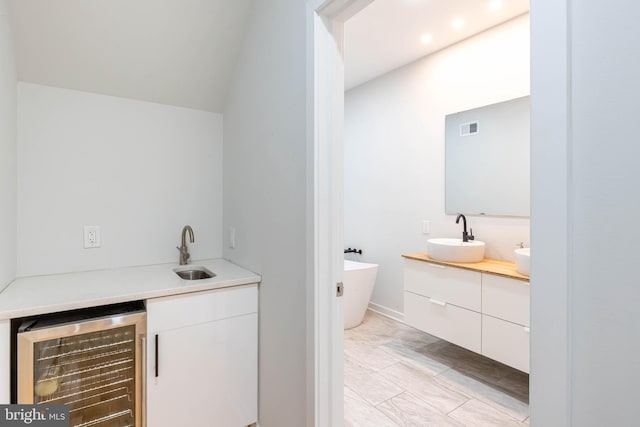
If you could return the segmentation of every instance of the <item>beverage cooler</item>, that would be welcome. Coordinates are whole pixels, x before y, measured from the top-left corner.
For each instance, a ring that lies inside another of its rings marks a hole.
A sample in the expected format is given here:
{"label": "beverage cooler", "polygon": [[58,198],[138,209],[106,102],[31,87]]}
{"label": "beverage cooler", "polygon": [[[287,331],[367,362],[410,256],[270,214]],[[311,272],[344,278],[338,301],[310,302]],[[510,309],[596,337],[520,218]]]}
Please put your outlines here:
{"label": "beverage cooler", "polygon": [[144,406],[142,396],[145,379],[145,351],[146,315],[143,302],[135,302],[14,320],[15,344],[13,379],[15,402],[26,404],[66,404],[69,408],[70,426],[85,427],[141,427],[145,425]]}

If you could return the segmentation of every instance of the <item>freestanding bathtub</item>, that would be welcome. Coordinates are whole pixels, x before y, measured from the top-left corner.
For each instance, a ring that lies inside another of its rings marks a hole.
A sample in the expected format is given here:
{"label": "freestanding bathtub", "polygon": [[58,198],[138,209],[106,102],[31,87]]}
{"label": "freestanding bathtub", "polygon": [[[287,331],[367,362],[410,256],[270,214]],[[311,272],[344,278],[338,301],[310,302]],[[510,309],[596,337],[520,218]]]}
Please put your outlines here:
{"label": "freestanding bathtub", "polygon": [[344,329],[349,329],[359,325],[362,321],[369,303],[377,275],[378,265],[374,264],[344,260],[344,270],[343,283],[344,287],[343,294],[344,318]]}

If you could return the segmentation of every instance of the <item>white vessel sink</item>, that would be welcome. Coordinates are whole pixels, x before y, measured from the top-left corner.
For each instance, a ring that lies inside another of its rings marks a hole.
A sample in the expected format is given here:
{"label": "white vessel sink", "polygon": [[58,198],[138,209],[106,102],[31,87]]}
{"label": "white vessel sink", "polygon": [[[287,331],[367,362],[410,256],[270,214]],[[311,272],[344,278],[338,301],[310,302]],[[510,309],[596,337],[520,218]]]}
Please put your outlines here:
{"label": "white vessel sink", "polygon": [[452,262],[478,262],[484,260],[485,247],[485,243],[481,241],[475,241],[463,242],[462,239],[448,238],[435,238],[427,240],[427,249],[429,257],[436,260]]}
{"label": "white vessel sink", "polygon": [[521,274],[528,276],[530,276],[530,248],[515,249],[516,266],[516,270]]}

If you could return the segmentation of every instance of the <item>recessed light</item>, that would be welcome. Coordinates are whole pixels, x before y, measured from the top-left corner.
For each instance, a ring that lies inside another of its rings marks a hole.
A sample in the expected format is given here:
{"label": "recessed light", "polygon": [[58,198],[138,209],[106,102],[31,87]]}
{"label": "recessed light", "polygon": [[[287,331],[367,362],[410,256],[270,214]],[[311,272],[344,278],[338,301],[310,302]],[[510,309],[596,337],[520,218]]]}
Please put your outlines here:
{"label": "recessed light", "polygon": [[489,10],[494,11],[500,10],[502,8],[503,4],[502,0],[492,0],[489,4]]}
{"label": "recessed light", "polygon": [[453,20],[451,24],[453,29],[458,29],[462,28],[464,24],[464,20],[461,18],[457,18]]}
{"label": "recessed light", "polygon": [[420,38],[421,43],[424,44],[429,44],[432,40],[433,39],[431,34],[425,33]]}

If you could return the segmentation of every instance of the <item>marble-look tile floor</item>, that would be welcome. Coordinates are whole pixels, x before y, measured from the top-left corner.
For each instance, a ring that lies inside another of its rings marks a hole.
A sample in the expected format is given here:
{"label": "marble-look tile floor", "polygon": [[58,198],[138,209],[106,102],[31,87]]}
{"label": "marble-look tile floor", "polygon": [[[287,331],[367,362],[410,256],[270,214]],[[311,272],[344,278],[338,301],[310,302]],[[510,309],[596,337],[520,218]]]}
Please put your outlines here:
{"label": "marble-look tile floor", "polygon": [[368,311],[362,325],[344,332],[344,402],[345,427],[388,427],[409,426],[414,427],[480,426],[484,427],[525,426],[529,424],[529,375],[422,332],[374,312]]}

